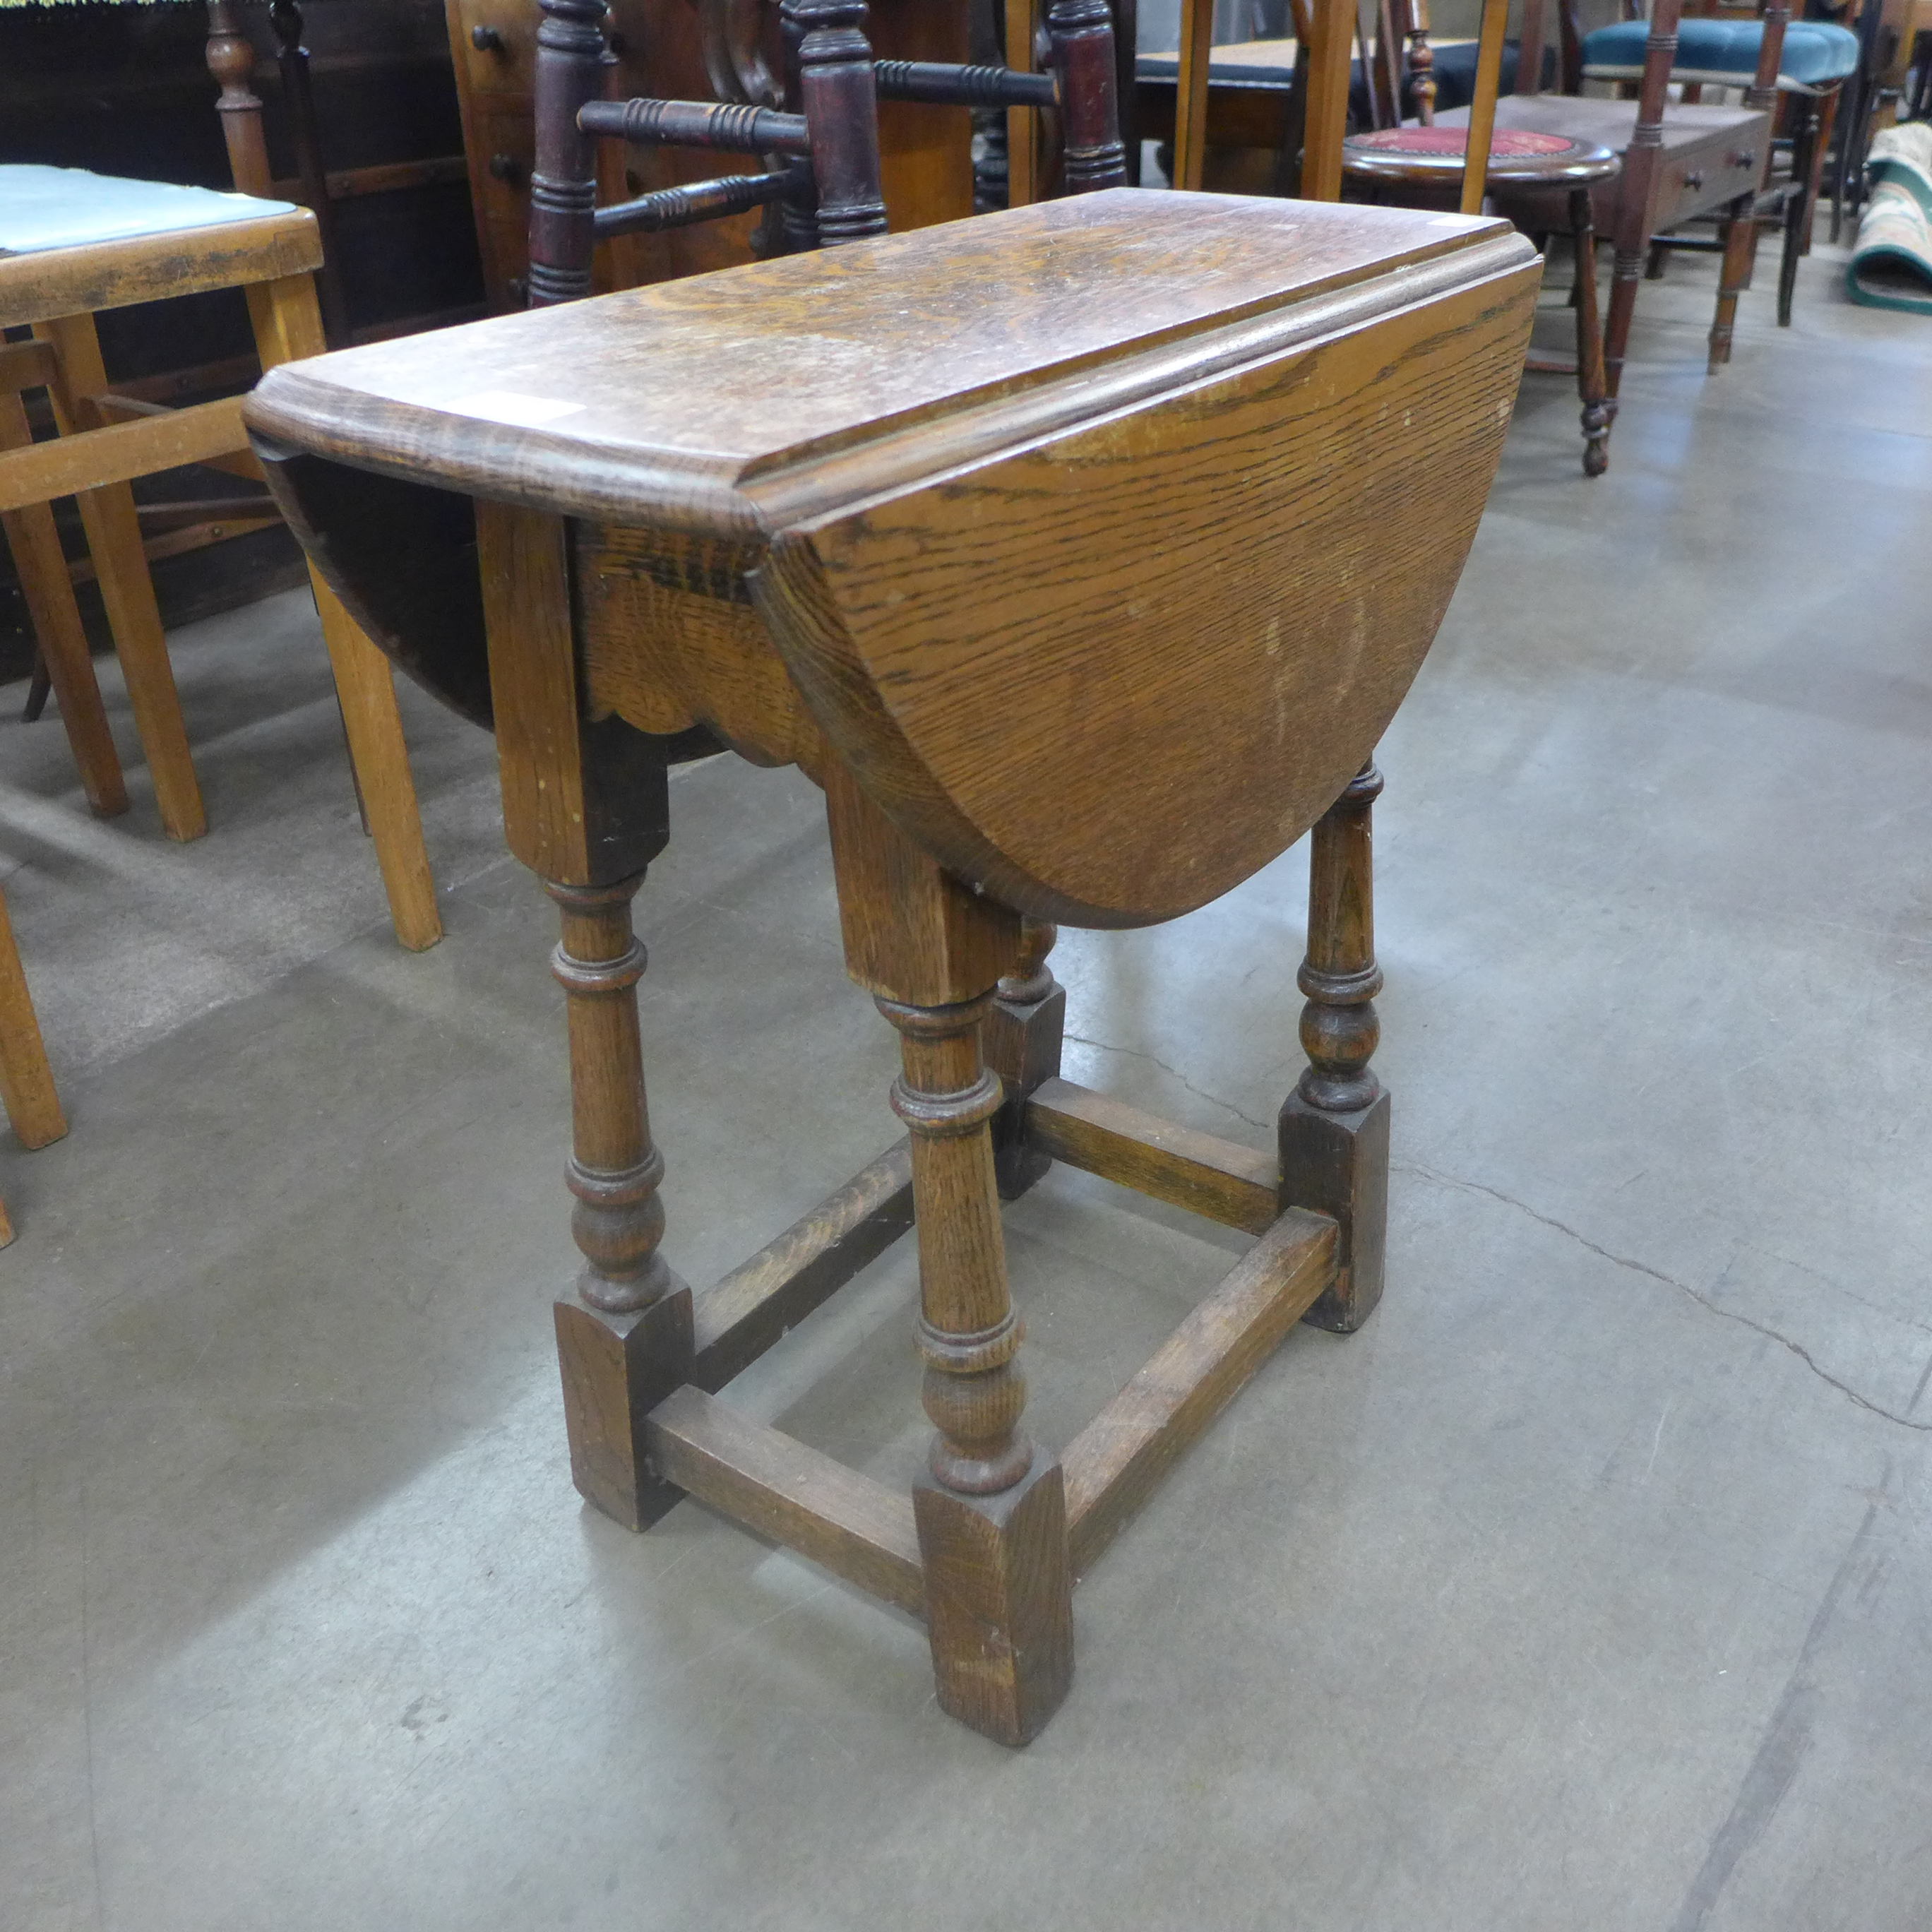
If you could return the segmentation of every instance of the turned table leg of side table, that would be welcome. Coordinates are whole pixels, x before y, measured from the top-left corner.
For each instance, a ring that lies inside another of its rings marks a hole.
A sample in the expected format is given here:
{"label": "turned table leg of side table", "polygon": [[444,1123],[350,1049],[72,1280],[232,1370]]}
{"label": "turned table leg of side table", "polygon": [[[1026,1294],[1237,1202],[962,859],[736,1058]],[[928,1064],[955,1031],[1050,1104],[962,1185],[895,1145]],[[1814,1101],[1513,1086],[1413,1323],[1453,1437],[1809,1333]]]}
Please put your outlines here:
{"label": "turned table leg of side table", "polygon": [[1012,960],[1017,926],[1012,914],[968,891],[904,838],[840,770],[827,773],[827,800],[848,969],[901,1034],[904,1072],[892,1088],[892,1106],[909,1127],[920,1272],[923,1404],[936,1429],[927,1474],[915,1485],[913,1502],[925,1578],[928,1633],[940,1707],[995,1741],[1019,1745],[1037,1734],[1065,1696],[1072,1676],[1071,1578],[1064,1478],[1058,1457],[1030,1442],[1019,1426],[1026,1388],[1016,1360],[1022,1330],[1008,1290],[990,1124],[1001,1102],[1000,1080],[981,1064],[980,1028],[1002,967]]}
{"label": "turned table leg of side table", "polygon": [[664,1165],[651,1136],[641,1060],[635,988],[646,958],[632,929],[630,903],[641,878],[603,886],[543,882],[562,911],[562,938],[553,956],[553,972],[566,992],[572,1091],[573,1150],[566,1172],[574,1197],[571,1231],[584,1258],[573,1292],[557,1299],[555,1318],[574,1481],[587,1499],[627,1526],[641,1529],[668,1510],[682,1493],[650,1474],[644,1447],[644,1420],[649,1411],[689,1377],[693,1348],[692,1294],[659,1252],[666,1219],[658,1192]]}
{"label": "turned table leg of side table", "polygon": [[1311,842],[1308,952],[1298,980],[1307,1000],[1300,1021],[1300,1040],[1311,1064],[1281,1109],[1279,1124],[1282,1203],[1333,1215],[1341,1228],[1336,1280],[1303,1318],[1312,1324],[1346,1334],[1360,1327],[1382,1298],[1385,1240],[1390,1100],[1369,1066],[1379,1036],[1373,999],[1383,985],[1373,946],[1371,807],[1383,784],[1372,761],[1365,765],[1314,828]]}
{"label": "turned table leg of side table", "polygon": [[552,968],[566,995],[572,1086],[572,1232],[584,1260],[574,1288],[556,1299],[556,1323],[574,1478],[584,1497],[621,1523],[640,1529],[665,1513],[682,1492],[654,1478],[646,1460],[644,1417],[692,1374],[692,1294],[658,1252],[664,1219],[657,1191],[664,1165],[651,1137],[641,1062],[636,992],[646,959],[632,930],[631,900],[668,835],[667,774],[646,740],[617,719],[588,723],[579,714],[566,535],[561,518],[483,502],[478,508],[478,540],[506,834],[513,853],[536,873],[561,910],[562,934]]}

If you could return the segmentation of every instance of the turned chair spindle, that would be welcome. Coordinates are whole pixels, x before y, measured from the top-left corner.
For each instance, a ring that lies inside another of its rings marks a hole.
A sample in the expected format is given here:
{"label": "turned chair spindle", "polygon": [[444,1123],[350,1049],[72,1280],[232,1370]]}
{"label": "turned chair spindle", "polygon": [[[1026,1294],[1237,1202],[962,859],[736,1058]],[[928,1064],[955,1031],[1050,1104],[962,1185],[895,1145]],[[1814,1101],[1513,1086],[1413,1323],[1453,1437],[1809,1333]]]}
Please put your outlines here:
{"label": "turned chair spindle", "polygon": [[[931,105],[1055,107],[1064,120],[1066,188],[1076,194],[1126,184],[1128,174],[1118,127],[1118,83],[1111,14],[1106,0],[1054,0],[1046,21],[1053,70],[1041,76],[988,66],[874,59],[866,33],[865,0],[782,0],[784,106],[640,99],[614,103],[600,99],[605,67],[604,0],[541,0],[536,81],[536,162],[531,178],[530,302],[541,308],[588,295],[596,242],[619,235],[662,231],[776,203],[781,219],[764,231],[764,253],[779,255],[862,240],[886,232],[876,110],[881,98]],[[763,156],[764,170],[662,190],[602,208],[596,208],[594,140],[601,136],[642,146],[693,146]]]}

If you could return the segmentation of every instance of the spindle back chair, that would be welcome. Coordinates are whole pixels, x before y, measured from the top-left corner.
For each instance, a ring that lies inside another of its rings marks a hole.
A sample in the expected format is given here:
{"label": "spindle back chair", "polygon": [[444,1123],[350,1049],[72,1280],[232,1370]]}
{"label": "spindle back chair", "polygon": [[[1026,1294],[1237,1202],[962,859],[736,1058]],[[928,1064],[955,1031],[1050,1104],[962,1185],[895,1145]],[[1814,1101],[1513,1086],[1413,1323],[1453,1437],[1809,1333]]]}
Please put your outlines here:
{"label": "spindle back chair", "polygon": [[[887,214],[881,189],[876,104],[883,98],[944,106],[1052,108],[1063,119],[1065,190],[1075,194],[1126,184],[1112,20],[1106,0],[1054,0],[1045,17],[1051,64],[1043,74],[955,63],[874,60],[865,32],[865,0],[782,0],[784,106],[638,99],[620,102],[601,98],[608,64],[602,28],[605,0],[542,0],[536,79],[536,157],[531,178],[530,303],[545,307],[589,294],[597,242],[621,234],[654,232],[770,206],[761,252],[777,256],[885,233]],[[597,208],[594,142],[600,137],[759,155],[763,170],[650,193],[626,202]]]}

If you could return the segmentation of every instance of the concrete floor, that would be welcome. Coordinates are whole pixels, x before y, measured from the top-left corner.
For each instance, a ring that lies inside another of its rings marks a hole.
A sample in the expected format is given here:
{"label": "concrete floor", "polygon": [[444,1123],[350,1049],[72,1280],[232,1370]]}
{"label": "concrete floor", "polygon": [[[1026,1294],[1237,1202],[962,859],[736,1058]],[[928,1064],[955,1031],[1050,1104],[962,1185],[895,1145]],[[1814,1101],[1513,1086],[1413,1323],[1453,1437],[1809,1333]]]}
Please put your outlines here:
{"label": "concrete floor", "polygon": [[[1821,249],[1790,332],[1772,329],[1766,273],[1721,377],[1702,375],[1711,265],[1646,288],[1610,476],[1586,484],[1564,386],[1529,377],[1476,551],[1433,656],[1384,746],[1377,890],[1396,1150],[1387,1300],[1356,1338],[1298,1330],[1081,1590],[1075,1691],[1038,1743],[1008,1754],[937,1712],[920,1629],[688,1504],[641,1539],[580,1508],[567,1479],[547,1304],[571,1265],[560,1178],[567,1112],[550,908],[501,849],[489,742],[410,694],[407,710],[449,937],[421,958],[394,948],[350,801],[310,612],[290,598],[184,633],[176,657],[214,832],[186,850],[160,839],[145,792],[119,824],[87,820],[56,727],[0,723],[4,878],[73,1126],[62,1144],[0,1161],[20,1238],[0,1261],[0,1922],[34,1932],[422,1928],[1151,1928],[1900,1932],[1932,1924],[1932,895],[1925,542],[1932,529],[1932,327],[1843,304]],[[677,840],[639,902],[652,956],[644,1023],[676,1264],[702,1282],[758,1245],[890,1140],[891,1034],[842,976],[817,795],[800,778],[719,760],[676,781]],[[1292,854],[1210,910],[1154,933],[1066,937],[1073,1077],[1258,1146],[1295,1072],[1302,856]],[[1226,1267],[1239,1240],[1060,1172],[1010,1214],[1040,1435],[1062,1442]],[[744,1378],[736,1396],[862,1468],[902,1472],[922,1445],[904,1246]]]}

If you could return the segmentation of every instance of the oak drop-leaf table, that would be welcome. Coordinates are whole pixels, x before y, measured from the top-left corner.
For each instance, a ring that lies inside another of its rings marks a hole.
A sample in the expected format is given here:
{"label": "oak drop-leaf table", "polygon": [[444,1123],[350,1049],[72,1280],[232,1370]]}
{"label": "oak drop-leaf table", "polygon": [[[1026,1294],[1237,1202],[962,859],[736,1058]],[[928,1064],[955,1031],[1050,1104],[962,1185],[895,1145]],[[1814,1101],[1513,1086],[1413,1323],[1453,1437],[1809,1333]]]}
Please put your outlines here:
{"label": "oak drop-leaf table", "polygon": [[[926,1620],[942,1706],[990,1737],[1023,1743],[1052,1714],[1072,1676],[1071,1584],[1298,1318],[1353,1330],[1380,1294],[1388,1101],[1368,1066],[1376,1037],[1368,840],[1374,747],[1431,643],[1468,553],[1513,402],[1538,278],[1534,251],[1502,222],[1400,210],[1118,190],[361,348],[272,371],[247,412],[279,502],[344,602],[398,664],[497,734],[508,841],[560,905],[574,1094],[573,1227],[584,1266],[556,1310],[574,1475],[586,1498],[638,1528],[688,1492]],[[668,1267],[640,1061],[630,899],[668,837],[668,766],[724,746],[760,766],[800,765],[825,791],[848,969],[902,1034],[904,1070],[891,1096],[910,1136],[722,1282],[695,1295]],[[1175,918],[1235,886],[1315,826],[1302,1037],[1311,1060],[1268,1156],[1157,1120],[1058,1076],[1063,996],[1045,962],[1055,922],[1129,928]],[[1254,1234],[1252,1250],[1060,1457],[1027,1438],[998,1208],[1060,1159]],[[717,1392],[916,1218],[931,1471],[906,1498],[738,1413]]]}

